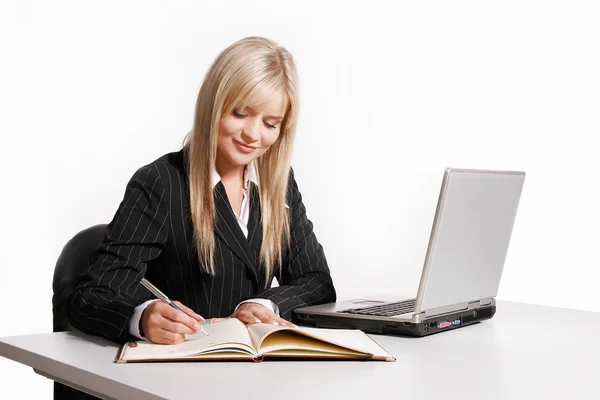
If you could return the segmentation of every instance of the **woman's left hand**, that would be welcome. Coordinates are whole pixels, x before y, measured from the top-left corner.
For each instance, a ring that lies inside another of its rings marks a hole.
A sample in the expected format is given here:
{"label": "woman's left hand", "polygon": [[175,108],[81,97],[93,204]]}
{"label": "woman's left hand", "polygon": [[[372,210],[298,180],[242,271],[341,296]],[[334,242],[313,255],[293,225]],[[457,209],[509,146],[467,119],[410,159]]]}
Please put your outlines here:
{"label": "woman's left hand", "polygon": [[232,318],[236,318],[248,325],[256,323],[265,323],[275,325],[286,326],[295,328],[296,325],[279,317],[273,312],[263,305],[256,303],[249,302],[247,303],[243,303],[231,316]]}

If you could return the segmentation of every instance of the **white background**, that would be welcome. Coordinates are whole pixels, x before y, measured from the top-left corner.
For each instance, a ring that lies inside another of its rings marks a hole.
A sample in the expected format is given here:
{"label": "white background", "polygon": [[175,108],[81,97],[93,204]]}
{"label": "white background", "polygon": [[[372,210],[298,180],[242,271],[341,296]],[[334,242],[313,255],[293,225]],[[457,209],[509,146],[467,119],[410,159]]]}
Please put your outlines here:
{"label": "white background", "polygon": [[[126,183],[136,169],[166,153],[178,150],[192,122],[195,99],[205,71],[218,52],[243,36],[260,35],[275,39],[295,55],[301,79],[301,115],[293,164],[308,211],[327,256],[340,298],[374,294],[412,294],[417,288],[444,167],[458,167],[526,170],[526,179],[498,298],[599,311],[598,283],[599,169],[597,137],[600,130],[600,5],[594,1],[505,0],[501,1],[376,1],[254,2],[128,1],[3,1],[0,7],[0,126],[1,170],[0,289],[2,304],[0,336],[51,332],[52,271],[63,245],[82,228],[110,221],[122,198]],[[0,360],[0,398],[51,398],[51,381],[35,375],[31,369],[4,359]]]}

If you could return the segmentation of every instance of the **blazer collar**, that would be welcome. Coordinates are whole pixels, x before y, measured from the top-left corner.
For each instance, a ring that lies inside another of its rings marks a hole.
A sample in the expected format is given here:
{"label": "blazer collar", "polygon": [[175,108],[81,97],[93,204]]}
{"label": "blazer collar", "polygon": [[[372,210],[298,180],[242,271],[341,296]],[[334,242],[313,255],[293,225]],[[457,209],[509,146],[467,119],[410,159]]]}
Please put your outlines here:
{"label": "blazer collar", "polygon": [[[252,160],[246,167],[244,170],[244,188],[248,189],[250,183],[254,183],[258,187],[258,176],[256,167],[255,160]],[[213,189],[215,188],[217,184],[221,181],[221,177],[214,167],[211,172],[211,181]]]}
{"label": "blazer collar", "polygon": [[[249,235],[247,239],[239,226],[239,225],[232,209],[223,184],[219,181],[214,188],[215,208],[216,212],[215,231],[227,245],[248,268],[258,283],[259,278],[258,263],[258,255],[256,247],[260,250],[260,243],[256,241],[262,241],[262,234],[260,228],[260,205],[258,202],[258,193],[256,189],[250,191],[257,194],[253,195],[250,202],[251,206],[248,227]],[[256,188],[254,184],[251,188]]]}
{"label": "blazer collar", "polygon": [[261,212],[261,207],[259,191],[257,185],[251,184],[250,193],[249,197],[250,201],[250,211],[248,225],[248,242],[251,249],[254,253],[258,264],[261,245],[262,245],[262,235]]}

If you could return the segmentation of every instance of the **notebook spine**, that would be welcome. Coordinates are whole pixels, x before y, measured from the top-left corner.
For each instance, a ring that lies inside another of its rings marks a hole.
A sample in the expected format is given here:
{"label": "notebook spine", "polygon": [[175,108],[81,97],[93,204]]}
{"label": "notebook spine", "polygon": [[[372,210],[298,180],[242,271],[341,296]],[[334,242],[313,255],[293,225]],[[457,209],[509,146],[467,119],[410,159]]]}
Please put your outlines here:
{"label": "notebook spine", "polygon": [[126,343],[122,345],[114,361],[117,363],[125,363],[127,362],[123,359],[129,347],[129,343]]}

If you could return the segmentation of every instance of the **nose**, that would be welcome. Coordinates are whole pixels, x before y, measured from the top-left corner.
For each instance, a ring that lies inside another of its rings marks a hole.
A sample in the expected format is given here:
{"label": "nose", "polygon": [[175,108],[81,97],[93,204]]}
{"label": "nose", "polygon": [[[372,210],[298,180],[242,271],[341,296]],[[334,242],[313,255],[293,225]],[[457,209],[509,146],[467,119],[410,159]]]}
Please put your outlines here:
{"label": "nose", "polygon": [[248,118],[247,123],[242,130],[242,139],[248,143],[253,143],[259,140],[260,134],[260,119],[256,118]]}

